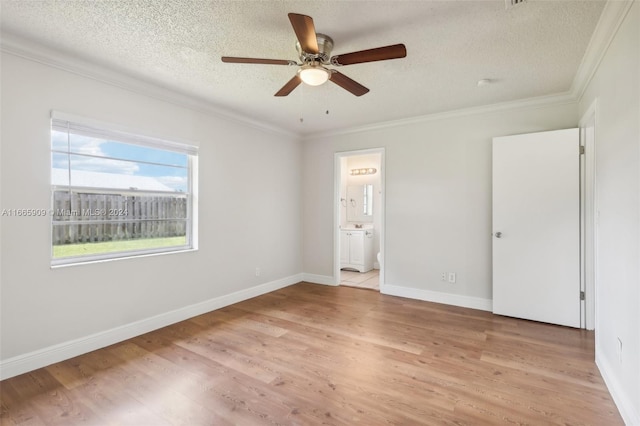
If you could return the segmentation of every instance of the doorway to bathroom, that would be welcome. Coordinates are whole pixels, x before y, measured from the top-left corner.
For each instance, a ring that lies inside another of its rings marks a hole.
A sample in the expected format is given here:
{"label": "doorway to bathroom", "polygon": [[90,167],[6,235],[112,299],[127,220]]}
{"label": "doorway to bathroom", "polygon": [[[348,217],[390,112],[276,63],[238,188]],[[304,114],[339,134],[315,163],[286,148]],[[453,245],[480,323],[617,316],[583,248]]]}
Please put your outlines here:
{"label": "doorway to bathroom", "polygon": [[384,148],[378,148],[335,153],[334,200],[335,209],[334,220],[334,272],[335,284],[376,290],[380,291],[384,283]]}

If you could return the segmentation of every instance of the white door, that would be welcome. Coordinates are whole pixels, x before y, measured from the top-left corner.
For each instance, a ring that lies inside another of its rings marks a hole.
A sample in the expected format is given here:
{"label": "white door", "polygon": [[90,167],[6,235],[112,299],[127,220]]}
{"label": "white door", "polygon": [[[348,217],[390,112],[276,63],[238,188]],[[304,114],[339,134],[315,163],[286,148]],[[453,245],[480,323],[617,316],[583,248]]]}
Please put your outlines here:
{"label": "white door", "polygon": [[579,137],[578,128],[557,131],[493,138],[493,312],[497,314],[575,327],[580,327],[580,279],[579,186]]}

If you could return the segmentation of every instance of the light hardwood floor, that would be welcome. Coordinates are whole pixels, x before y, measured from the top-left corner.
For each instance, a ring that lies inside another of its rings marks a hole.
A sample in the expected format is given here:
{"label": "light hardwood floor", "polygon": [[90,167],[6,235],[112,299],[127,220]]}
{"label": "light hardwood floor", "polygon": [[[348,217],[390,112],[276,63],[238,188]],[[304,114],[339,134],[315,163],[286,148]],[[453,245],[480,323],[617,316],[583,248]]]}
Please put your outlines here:
{"label": "light hardwood floor", "polygon": [[623,423],[593,361],[593,332],[495,316],[491,313],[394,297],[362,289],[302,283],[191,319],[94,352],[0,382],[1,425],[317,425],[436,425],[551,424],[618,425]]}

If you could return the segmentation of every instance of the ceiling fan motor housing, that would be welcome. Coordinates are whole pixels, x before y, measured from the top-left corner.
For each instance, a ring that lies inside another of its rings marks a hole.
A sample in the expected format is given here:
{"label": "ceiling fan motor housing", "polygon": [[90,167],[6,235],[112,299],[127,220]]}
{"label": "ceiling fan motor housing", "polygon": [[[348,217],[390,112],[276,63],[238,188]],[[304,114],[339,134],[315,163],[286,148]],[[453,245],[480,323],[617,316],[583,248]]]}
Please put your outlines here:
{"label": "ceiling fan motor housing", "polygon": [[328,64],[330,59],[332,50],[334,45],[333,39],[325,34],[317,33],[316,36],[318,47],[318,53],[316,54],[303,51],[299,42],[296,43],[296,49],[299,55],[300,60],[305,64],[315,62],[319,62],[323,64]]}

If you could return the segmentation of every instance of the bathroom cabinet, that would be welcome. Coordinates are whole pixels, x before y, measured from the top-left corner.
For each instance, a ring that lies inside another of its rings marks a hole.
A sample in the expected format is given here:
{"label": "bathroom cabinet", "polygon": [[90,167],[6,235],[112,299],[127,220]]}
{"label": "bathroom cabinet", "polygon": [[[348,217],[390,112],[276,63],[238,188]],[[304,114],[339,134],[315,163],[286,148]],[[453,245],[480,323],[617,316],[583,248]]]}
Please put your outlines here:
{"label": "bathroom cabinet", "polygon": [[340,239],[340,265],[341,269],[347,268],[356,270],[360,272],[367,272],[373,269],[373,244],[374,238],[373,229],[342,229]]}

